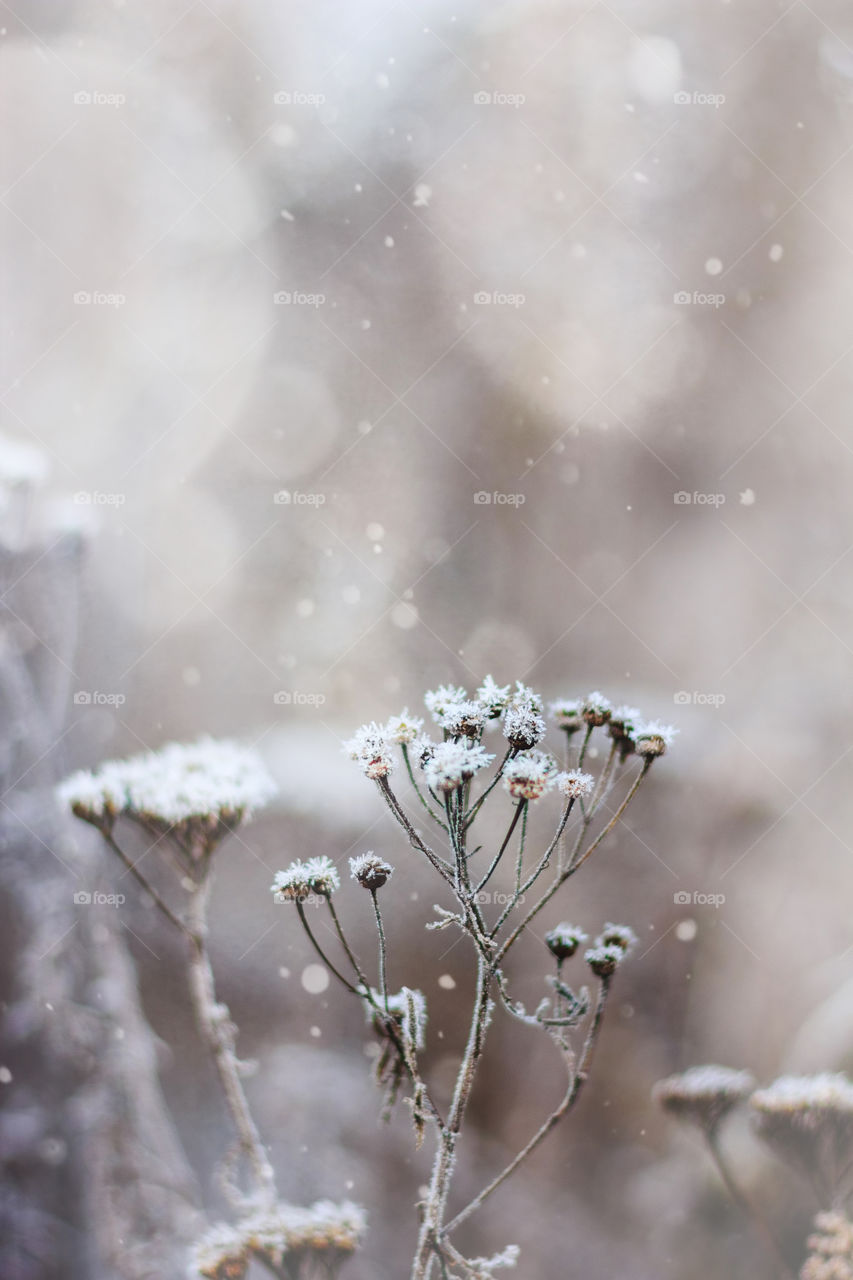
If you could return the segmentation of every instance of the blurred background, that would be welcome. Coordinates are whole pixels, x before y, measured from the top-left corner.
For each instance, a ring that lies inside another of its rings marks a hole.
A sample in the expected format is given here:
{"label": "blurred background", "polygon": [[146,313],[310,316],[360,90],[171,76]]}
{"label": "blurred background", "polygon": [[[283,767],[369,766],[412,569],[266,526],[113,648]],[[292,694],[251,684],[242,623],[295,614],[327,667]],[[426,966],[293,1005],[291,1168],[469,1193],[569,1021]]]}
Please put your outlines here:
{"label": "blurred background", "polygon": [[[70,768],[209,732],[256,744],[281,787],[279,804],[221,852],[214,903],[214,963],[257,1074],[250,1084],[287,1196],[354,1198],[367,1205],[372,1228],[351,1280],[405,1275],[415,1229],[411,1206],[428,1168],[401,1115],[381,1129],[362,1016],[336,990],[311,995],[300,979],[312,957],[267,890],[273,871],[296,855],[376,850],[401,867],[387,892],[394,979],[422,987],[431,1005],[428,1063],[442,1092],[460,1055],[472,957],[419,927],[435,891],[339,744],[360,722],[419,706],[425,687],[523,679],[550,698],[599,688],[682,730],[621,829],[552,918],[631,923],[642,943],[622,977],[596,1072],[573,1119],[469,1226],[472,1254],[521,1244],[520,1276],[694,1280],[771,1275],[698,1146],[651,1106],[653,1080],[697,1061],[749,1067],[756,1075],[853,1067],[851,634],[853,298],[853,14],[840,0],[769,2],[410,0],[208,0],[41,3],[2,4],[2,232],[5,248],[0,460],[2,655],[4,1112],[0,1124],[9,1277],[163,1275],[162,1261],[138,1261],[128,1205],[114,1203],[163,1089],[185,1156],[186,1201],[223,1213],[211,1170],[229,1137],[213,1078],[190,1026],[177,945],[131,889],[120,912],[74,912],[73,890],[116,889],[121,875],[79,825],[56,812],[49,788]],[[562,1087],[559,1061],[545,1038],[497,1019],[494,1058],[477,1091],[459,1198],[488,1179],[535,1128]],[[816,1203],[737,1123],[727,1140],[753,1193],[785,1233],[794,1265]],[[534,938],[516,961],[520,993],[534,1000],[545,968]],[[182,1165],[173,1134],[162,1130],[157,1169]],[[116,1098],[113,1079],[92,1085],[107,1058],[129,1072]],[[151,1097],[135,1082],[134,1053],[149,1055]],[[371,921],[353,898],[351,927],[366,947]],[[102,1232],[124,1244],[104,1269]],[[79,1045],[76,1012],[96,1006]]]}

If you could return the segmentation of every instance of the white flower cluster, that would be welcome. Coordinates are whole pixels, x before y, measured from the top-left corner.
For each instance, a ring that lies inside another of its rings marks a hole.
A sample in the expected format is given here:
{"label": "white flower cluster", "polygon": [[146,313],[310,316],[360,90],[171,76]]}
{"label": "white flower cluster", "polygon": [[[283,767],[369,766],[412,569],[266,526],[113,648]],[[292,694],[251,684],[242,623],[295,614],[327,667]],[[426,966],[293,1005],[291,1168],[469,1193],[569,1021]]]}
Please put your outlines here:
{"label": "white flower cluster", "polygon": [[294,901],[303,901],[310,896],[328,897],[340,887],[340,878],[334,863],[326,855],[311,858],[305,861],[297,860],[291,863],[286,869],[277,872],[270,890],[279,900]]}
{"label": "white flower cluster", "polygon": [[80,771],[67,779],[58,787],[58,798],[80,816],[94,822],[124,814],[172,826],[194,819],[211,819],[231,823],[245,819],[268,802],[276,788],[256,753],[230,741],[204,738],[193,744],[170,743],[158,750],[144,753],[123,761],[109,761],[93,772]]}
{"label": "white flower cluster", "polygon": [[653,1098],[666,1110],[675,1116],[707,1125],[714,1126],[740,1102],[751,1094],[756,1084],[750,1072],[712,1064],[693,1066],[682,1073],[670,1076],[658,1082],[653,1089]]}
{"label": "white flower cluster", "polygon": [[584,958],[594,974],[601,978],[607,978],[611,976],[637,942],[636,935],[628,926],[608,924],[594,942],[593,947],[586,952]]}
{"label": "white flower cluster", "polygon": [[355,761],[360,763],[366,776],[373,780],[379,780],[387,776],[394,768],[394,760],[391,748],[393,740],[389,726],[380,726],[375,721],[359,728],[353,736],[343,744],[344,751]]}
{"label": "white flower cluster", "polygon": [[571,799],[576,799],[584,797],[592,791],[595,780],[593,776],[578,769],[574,769],[559,773],[555,781],[558,788],[565,796]]}
{"label": "white flower cluster", "polygon": [[496,758],[478,744],[470,746],[461,741],[450,739],[445,742],[436,744],[429,753],[423,767],[428,786],[433,790],[447,794],[456,790],[472,778],[480,770],[488,766]]}
{"label": "white flower cluster", "polygon": [[317,1252],[319,1261],[335,1254],[345,1255],[353,1252],[360,1244],[366,1230],[366,1215],[363,1208],[351,1202],[337,1204],[324,1200],[306,1208],[285,1204],[255,1211],[235,1225],[219,1224],[209,1229],[193,1247],[188,1273],[191,1280],[200,1276],[213,1280],[229,1280],[246,1275],[252,1253],[259,1253],[278,1268],[285,1256]]}
{"label": "white flower cluster", "polygon": [[549,714],[556,725],[571,735],[586,726],[590,729],[607,725],[609,735],[621,748],[623,757],[634,751],[642,757],[653,757],[661,755],[670,747],[678,730],[655,721],[645,721],[639,709],[625,705],[614,707],[608,699],[598,691],[593,691],[584,698],[555,700],[549,704]]}
{"label": "white flower cluster", "polygon": [[502,774],[504,787],[512,797],[531,801],[537,799],[557,783],[560,777],[556,761],[550,755],[535,748],[515,754],[505,765]]}
{"label": "white flower cluster", "polygon": [[821,1073],[811,1076],[784,1076],[752,1095],[751,1104],[757,1111],[769,1115],[815,1115],[820,1112],[853,1115],[853,1084],[841,1073]]}

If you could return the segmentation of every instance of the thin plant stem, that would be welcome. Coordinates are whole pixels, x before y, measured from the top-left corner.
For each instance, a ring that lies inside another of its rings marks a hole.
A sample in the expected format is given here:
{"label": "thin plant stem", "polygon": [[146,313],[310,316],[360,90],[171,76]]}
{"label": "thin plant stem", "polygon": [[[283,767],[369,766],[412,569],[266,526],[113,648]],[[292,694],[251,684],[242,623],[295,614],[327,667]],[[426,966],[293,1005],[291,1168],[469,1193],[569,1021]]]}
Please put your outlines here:
{"label": "thin plant stem", "polygon": [[126,868],[149,895],[162,914],[184,935],[190,936],[190,931],[187,923],[174,913],[165,901],[154,888],[132,860],[117,843],[110,831],[100,828],[101,832],[106,843],[117,855]]}
{"label": "thin plant stem", "polygon": [[306,916],[303,904],[297,899],[295,903],[300,920],[307,935],[318,956],[340,982],[353,994],[360,994],[356,988],[340,972],[328,957],[311,929]]}
{"label": "thin plant stem", "polygon": [[716,1127],[703,1131],[709,1151],[722,1181],[730,1197],[744,1215],[752,1224],[775,1265],[781,1264],[786,1275],[796,1280],[796,1276],[778,1240],[763,1215],[755,1206],[737,1182],[725,1157],[722,1152]]}
{"label": "thin plant stem", "polygon": [[198,881],[190,893],[188,907],[189,955],[188,969],[190,993],[198,1027],[212,1054],[224,1092],[227,1105],[237,1131],[240,1147],[251,1169],[257,1192],[270,1204],[275,1200],[274,1174],[250,1110],[240,1076],[239,1066],[234,1050],[235,1031],[228,1017],[228,1010],[217,1001],[212,967],[207,946],[207,911],[210,881],[208,870],[204,868]]}
{"label": "thin plant stem", "polygon": [[504,839],[486,873],[476,887],[475,892],[480,893],[496,869],[511,839],[519,819],[526,810],[528,801],[521,799],[517,804]]}
{"label": "thin plant stem", "polygon": [[423,807],[433,820],[446,832],[448,828],[441,818],[427,801],[421,792],[414,774],[408,750],[407,743],[401,744],[401,750],[408,775],[414,790]]}
{"label": "thin plant stem", "polygon": [[371,893],[379,941],[379,988],[386,1014],[389,1012],[389,999],[386,975],[386,965],[387,953],[385,935],[376,889],[372,889]]}

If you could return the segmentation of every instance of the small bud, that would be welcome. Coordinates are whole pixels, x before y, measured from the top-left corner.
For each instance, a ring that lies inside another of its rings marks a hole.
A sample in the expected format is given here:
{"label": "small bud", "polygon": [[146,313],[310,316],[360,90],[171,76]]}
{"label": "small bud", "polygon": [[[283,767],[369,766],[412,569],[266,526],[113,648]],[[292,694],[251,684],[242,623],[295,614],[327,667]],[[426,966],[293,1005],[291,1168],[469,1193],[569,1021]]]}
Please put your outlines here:
{"label": "small bud", "polygon": [[570,700],[562,699],[550,703],[549,712],[552,719],[559,728],[563,730],[570,736],[584,727],[584,723],[581,713],[581,703],[578,699]]}
{"label": "small bud", "polygon": [[596,976],[603,979],[612,976],[626,954],[620,945],[597,945],[585,953],[585,959]]}
{"label": "small bud", "polygon": [[351,876],[365,889],[374,892],[385,884],[393,872],[393,867],[383,859],[371,851],[350,859]]}
{"label": "small bud", "polygon": [[598,691],[593,691],[584,700],[581,707],[581,714],[584,721],[588,726],[595,727],[603,726],[610,720],[612,709],[611,704],[608,699]]}
{"label": "small bud", "polygon": [[561,923],[545,935],[545,942],[548,948],[558,961],[562,962],[574,955],[580,945],[587,941],[587,936],[579,927],[566,923]]}

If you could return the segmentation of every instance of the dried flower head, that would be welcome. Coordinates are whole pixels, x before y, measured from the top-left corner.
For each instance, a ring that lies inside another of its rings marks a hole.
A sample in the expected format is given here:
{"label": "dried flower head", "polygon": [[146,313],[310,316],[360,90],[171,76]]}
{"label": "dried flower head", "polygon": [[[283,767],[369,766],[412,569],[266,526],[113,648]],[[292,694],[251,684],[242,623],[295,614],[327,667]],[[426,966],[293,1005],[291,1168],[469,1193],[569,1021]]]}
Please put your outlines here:
{"label": "dried flower head", "polygon": [[[424,1049],[427,1020],[427,1009],[426,998],[420,990],[404,987],[397,993],[389,995],[387,1005],[388,1014],[410,1044],[419,1050]],[[365,1010],[368,1020],[382,1033],[382,1027],[377,1009],[384,1009],[383,997],[378,991],[372,990],[372,1002],[365,999]]]}
{"label": "dried flower head", "polygon": [[435,690],[427,692],[424,697],[424,703],[438,726],[444,727],[444,717],[455,705],[468,700],[468,695],[465,689],[460,686],[443,685]]}
{"label": "dried flower head", "polygon": [[549,714],[558,727],[570,735],[581,729],[584,723],[581,712],[582,702],[577,699],[561,699],[549,703]]}
{"label": "dried flower head", "polygon": [[753,1094],[750,1100],[755,1126],[760,1136],[784,1158],[809,1176],[819,1179],[828,1194],[838,1195],[850,1192],[851,1166],[853,1159],[853,1084],[842,1074],[824,1073],[812,1076],[785,1076]]}
{"label": "dried flower head", "polygon": [[612,706],[609,700],[598,691],[592,691],[583,701],[581,707],[581,717],[588,726],[599,727],[607,723],[611,717]]}
{"label": "dried flower head", "polygon": [[634,740],[636,753],[645,758],[654,758],[663,755],[671,745],[678,730],[671,726],[665,725],[659,722],[654,721],[642,723],[635,732]]}
{"label": "dried flower head", "polygon": [[581,798],[591,793],[595,780],[593,776],[578,769],[561,772],[554,781],[562,794],[571,799]]}
{"label": "dried flower head", "polygon": [[389,741],[399,744],[409,744],[416,740],[423,728],[424,723],[422,718],[410,715],[407,707],[399,716],[392,716],[388,721],[384,729],[384,735]]}
{"label": "dried flower head", "polygon": [[586,951],[584,958],[592,971],[598,978],[610,978],[625,958],[625,951],[620,945],[616,944],[597,945]]}
{"label": "dried flower head", "polygon": [[562,962],[574,955],[578,948],[588,940],[586,934],[577,926],[564,922],[559,924],[545,935],[545,941],[547,946],[556,959]]}
{"label": "dried flower head", "polygon": [[485,711],[487,718],[496,719],[503,713],[509,700],[511,686],[498,686],[491,675],[487,675],[477,692],[478,699]]}
{"label": "dried flower head", "polygon": [[387,882],[393,871],[393,866],[371,851],[350,859],[349,863],[352,877],[363,887],[373,892],[379,889]]}
{"label": "dried flower head", "polygon": [[303,901],[313,894],[319,897],[329,897],[341,886],[337,870],[331,860],[325,856],[317,856],[304,861],[294,860],[287,869],[276,872],[271,890],[280,900],[295,901]]}
{"label": "dried flower head", "polygon": [[604,926],[601,934],[595,941],[596,946],[618,946],[627,954],[637,945],[637,936],[629,926],[607,922]]}
{"label": "dried flower head", "polygon": [[503,784],[508,793],[515,798],[531,801],[537,799],[556,782],[558,774],[556,761],[550,755],[537,749],[531,749],[519,753],[507,762],[503,770]]}
{"label": "dried flower head", "polygon": [[819,1212],[814,1219],[815,1232],[809,1236],[807,1242],[810,1253],[800,1272],[800,1280],[853,1280],[853,1224],[843,1212]]}
{"label": "dried flower head", "polygon": [[675,1074],[660,1081],[654,1086],[653,1096],[662,1108],[679,1119],[691,1121],[706,1129],[712,1129],[734,1108],[751,1094],[756,1082],[749,1072],[710,1064],[692,1067],[683,1073]]}
{"label": "dried flower head", "polygon": [[386,727],[379,726],[375,721],[360,727],[353,736],[343,744],[343,749],[350,757],[361,765],[365,776],[374,780],[379,780],[387,776],[394,769],[394,761],[391,749],[391,744]]}
{"label": "dried flower head", "polygon": [[249,1261],[248,1251],[239,1228],[226,1224],[217,1224],[206,1232],[192,1247],[188,1272],[189,1280],[196,1280],[200,1276],[210,1280],[241,1280],[247,1273]]}
{"label": "dried flower head", "polygon": [[350,1254],[358,1247],[366,1229],[366,1215],[361,1207],[350,1202],[338,1204],[323,1199],[308,1208],[284,1204],[258,1211],[245,1219],[240,1227],[247,1248],[264,1256],[278,1267],[287,1256],[289,1273],[302,1274],[297,1264],[315,1253],[318,1261],[327,1266],[336,1257],[341,1258]]}
{"label": "dried flower head", "polygon": [[442,726],[447,734],[453,737],[464,737],[476,739],[481,736],[487,716],[486,708],[478,701],[465,700],[452,705],[443,713]]}
{"label": "dried flower head", "polygon": [[481,769],[488,766],[494,759],[494,755],[489,753],[480,745],[468,746],[458,741],[449,740],[436,745],[423,766],[426,779],[432,790],[447,793],[457,790],[464,782],[468,781]]}
{"label": "dried flower head", "polygon": [[608,735],[615,741],[621,741],[625,739],[632,739],[642,723],[642,714],[639,709],[625,705],[613,708],[608,725]]}
{"label": "dried flower head", "polygon": [[251,817],[252,813],[268,802],[276,787],[256,753],[230,741],[205,738],[191,744],[172,743],[123,761],[108,762],[95,771],[75,773],[58,787],[58,796],[79,817],[98,826],[109,827],[120,814],[151,827],[168,830],[200,852],[211,840]]}

